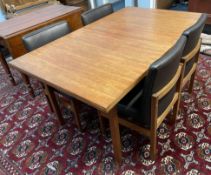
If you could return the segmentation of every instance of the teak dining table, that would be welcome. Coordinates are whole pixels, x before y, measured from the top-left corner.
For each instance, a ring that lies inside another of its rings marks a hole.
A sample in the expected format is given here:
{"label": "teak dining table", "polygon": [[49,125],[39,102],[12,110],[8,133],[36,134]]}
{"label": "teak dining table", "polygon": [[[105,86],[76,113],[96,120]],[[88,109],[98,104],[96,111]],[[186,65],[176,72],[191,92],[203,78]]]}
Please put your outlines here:
{"label": "teak dining table", "polygon": [[11,62],[10,65],[27,75],[35,77],[46,85],[50,94],[54,96],[52,93],[54,89],[61,91],[97,109],[99,113],[103,113],[109,121],[115,159],[119,164],[122,158],[117,111],[116,105],[147,73],[150,64],[158,59],[174,45],[184,30],[193,25],[200,17],[200,13],[194,13],[170,11],[154,9],[125,8],[106,17],[69,34],[55,41],[21,57]]}
{"label": "teak dining table", "polygon": [[[5,46],[9,49],[10,53],[13,58],[14,59],[27,53],[22,41],[22,36],[32,31],[57,21],[66,20],[70,26],[72,30],[80,29],[78,28],[82,27],[82,24],[80,18],[80,16],[82,12],[82,8],[78,7],[59,5],[61,4],[53,4],[55,5],[50,5],[38,8],[39,9],[32,9],[30,12],[23,14],[18,15],[10,19],[0,23],[0,41],[4,43]],[[6,61],[2,58],[1,57],[1,62],[5,68],[7,73],[8,73],[12,83],[13,84],[15,85],[15,82]],[[31,94],[32,95],[33,95],[33,91],[31,87],[27,76],[22,75],[23,79],[28,87]]]}

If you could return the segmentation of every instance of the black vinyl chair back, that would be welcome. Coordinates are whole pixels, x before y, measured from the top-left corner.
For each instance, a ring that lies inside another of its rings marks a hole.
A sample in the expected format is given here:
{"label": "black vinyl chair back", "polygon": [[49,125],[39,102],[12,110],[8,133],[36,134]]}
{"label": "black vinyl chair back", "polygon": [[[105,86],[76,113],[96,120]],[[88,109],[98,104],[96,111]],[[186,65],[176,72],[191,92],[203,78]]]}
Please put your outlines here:
{"label": "black vinyl chair back", "polygon": [[183,35],[187,37],[187,41],[186,44],[183,54],[183,56],[185,56],[191,52],[196,46],[197,45],[201,34],[204,27],[205,23],[207,19],[207,14],[202,14],[198,21],[196,21],[198,22],[183,32]]}
{"label": "black vinyl chair back", "polygon": [[[157,92],[159,91],[171,81],[178,69],[182,55],[185,45],[186,41],[186,37],[185,36],[181,36],[180,38],[174,46],[158,60],[155,62],[150,66],[148,74],[145,79],[143,87],[143,94],[141,98],[136,102],[138,102],[136,107],[142,111],[140,113],[141,115],[139,119],[141,123],[147,127],[150,127],[151,121],[151,109],[152,95]],[[172,100],[177,88],[175,83],[173,87],[163,98],[159,100],[158,105],[158,116],[160,116],[164,111],[165,110]]]}
{"label": "black vinyl chair back", "polygon": [[61,37],[71,32],[71,30],[67,22],[65,21],[59,21],[61,22],[54,23],[27,34],[24,36],[22,38],[24,45],[27,50],[27,51],[31,51],[40,47]]}
{"label": "black vinyl chair back", "polygon": [[0,46],[0,53],[2,56],[2,57],[6,58],[10,56],[9,51],[8,49],[1,45]]}
{"label": "black vinyl chair back", "polygon": [[83,24],[83,25],[87,25],[93,22],[110,14],[114,12],[113,11],[112,4],[108,3],[108,4],[103,5],[94,9],[93,9],[87,11],[82,14],[81,13],[81,17]]}

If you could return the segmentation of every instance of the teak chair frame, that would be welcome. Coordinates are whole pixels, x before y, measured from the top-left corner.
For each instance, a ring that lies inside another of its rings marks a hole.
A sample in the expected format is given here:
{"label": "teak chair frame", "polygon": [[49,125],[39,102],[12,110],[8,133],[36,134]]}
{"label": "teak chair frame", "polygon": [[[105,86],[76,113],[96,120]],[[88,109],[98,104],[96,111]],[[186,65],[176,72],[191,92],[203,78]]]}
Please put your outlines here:
{"label": "teak chair frame", "polygon": [[192,59],[194,59],[194,62],[191,69],[190,70],[187,75],[184,75],[183,81],[181,85],[182,85],[182,88],[186,85],[189,80],[190,80],[188,90],[188,91],[191,95],[193,88],[195,75],[198,61],[199,57],[199,55],[201,44],[201,40],[200,38],[196,46],[190,53],[185,56],[182,57],[181,61],[184,65],[184,69],[185,69],[188,62],[189,61]]}
{"label": "teak chair frame", "polygon": [[[123,126],[127,127],[133,130],[134,130],[140,134],[142,134],[150,139],[150,156],[152,160],[156,160],[157,146],[157,137],[156,132],[158,128],[166,117],[167,117],[172,108],[173,108],[173,115],[171,119],[171,123],[175,123],[176,119],[176,117],[178,114],[180,102],[181,90],[181,84],[183,79],[184,71],[184,66],[181,62],[176,73],[169,83],[160,90],[152,95],[151,108],[151,121],[150,128],[145,128],[132,122],[122,118],[118,117],[118,123]],[[159,100],[163,98],[176,84],[176,91],[171,102],[170,102],[168,106],[163,113],[159,116],[158,115],[158,106]],[[100,122],[100,127],[103,134],[104,134],[104,132],[103,117],[108,118],[105,113],[103,113],[99,111],[98,113]],[[117,148],[120,149],[122,148]]]}

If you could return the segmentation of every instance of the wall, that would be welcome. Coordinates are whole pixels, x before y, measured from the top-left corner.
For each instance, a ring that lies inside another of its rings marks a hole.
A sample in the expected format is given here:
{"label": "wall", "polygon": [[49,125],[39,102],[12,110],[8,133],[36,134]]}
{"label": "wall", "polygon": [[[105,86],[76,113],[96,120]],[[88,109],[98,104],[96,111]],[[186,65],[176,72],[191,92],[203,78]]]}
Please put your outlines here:
{"label": "wall", "polygon": [[[138,0],[138,6],[141,7],[146,8],[150,8],[150,0]],[[134,6],[134,0],[125,0],[125,5],[126,7],[130,6]]]}
{"label": "wall", "polygon": [[[123,8],[125,6],[127,7],[134,6],[134,4],[135,0],[89,0],[90,3],[92,8],[98,7],[99,6],[108,2],[113,3],[114,7],[114,10],[117,10]],[[152,2],[155,0],[137,0],[138,2],[138,6],[141,7],[146,8],[150,8],[150,2]]]}
{"label": "wall", "polygon": [[5,19],[5,17],[1,9],[0,10],[0,22],[4,21]]}

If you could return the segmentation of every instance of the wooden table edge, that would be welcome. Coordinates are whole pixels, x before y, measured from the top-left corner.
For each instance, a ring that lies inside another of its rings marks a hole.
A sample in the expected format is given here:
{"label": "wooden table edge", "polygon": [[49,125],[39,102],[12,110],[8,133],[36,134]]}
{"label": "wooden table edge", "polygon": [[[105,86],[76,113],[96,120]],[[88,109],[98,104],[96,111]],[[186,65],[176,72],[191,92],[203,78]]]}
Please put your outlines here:
{"label": "wooden table edge", "polygon": [[54,84],[32,74],[24,70],[13,64],[12,60],[11,62],[8,63],[11,67],[29,76],[30,77],[36,78],[39,81],[45,84],[46,84],[60,92],[64,92],[63,93],[68,95],[96,109],[104,113],[108,113],[114,108],[115,108],[119,101],[131,90],[145,77],[148,71],[147,71],[140,76],[134,83],[134,84],[129,87],[119,98],[112,103],[106,108],[100,106],[95,103],[92,102],[73,93],[67,92],[68,91]]}

